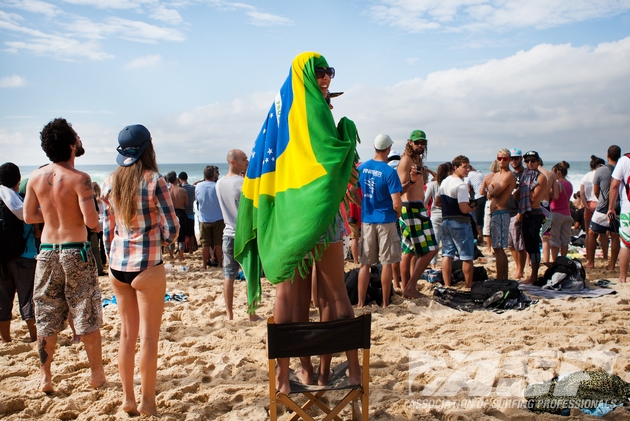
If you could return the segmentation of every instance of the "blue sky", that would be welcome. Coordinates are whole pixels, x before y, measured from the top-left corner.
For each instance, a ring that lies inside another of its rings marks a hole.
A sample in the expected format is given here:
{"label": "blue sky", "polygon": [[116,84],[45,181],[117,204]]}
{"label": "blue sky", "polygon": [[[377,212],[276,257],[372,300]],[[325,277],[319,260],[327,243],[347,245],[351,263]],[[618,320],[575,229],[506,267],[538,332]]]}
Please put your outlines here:
{"label": "blue sky", "polygon": [[323,0],[315,2],[294,1],[150,0],[0,0],[0,161],[34,166],[48,162],[39,145],[39,131],[50,120],[61,115],[71,122],[82,139],[87,152],[76,164],[114,164],[118,132],[128,124],[142,123],[152,132],[159,163],[199,163],[222,162],[231,147],[250,151],[273,99],[286,77],[293,57],[303,51],[319,51],[337,71],[330,90],[346,93],[333,101],[335,119],[346,116],[356,122],[363,144],[358,148],[363,159],[372,158],[372,140],[380,133],[389,133],[400,151],[412,129],[425,129],[429,142],[429,161],[449,160],[461,153],[474,160],[491,160],[501,146],[538,150],[544,160],[586,161],[592,153],[603,157],[609,144],[617,144],[627,151],[630,135],[630,0],[609,1],[561,0]]}

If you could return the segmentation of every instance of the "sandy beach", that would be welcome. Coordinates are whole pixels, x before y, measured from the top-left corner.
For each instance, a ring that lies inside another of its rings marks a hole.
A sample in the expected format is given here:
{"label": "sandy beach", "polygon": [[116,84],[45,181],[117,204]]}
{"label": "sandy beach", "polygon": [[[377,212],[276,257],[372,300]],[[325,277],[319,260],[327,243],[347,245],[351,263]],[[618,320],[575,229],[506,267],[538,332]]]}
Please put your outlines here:
{"label": "sandy beach", "polygon": [[[589,369],[605,369],[630,382],[630,338],[628,334],[628,313],[630,309],[630,284],[619,284],[617,272],[606,271],[604,262],[598,259],[596,268],[587,272],[588,285],[595,289],[594,280],[609,279],[616,294],[593,298],[542,299],[525,310],[499,313],[486,311],[460,312],[432,301],[433,285],[421,280],[418,285],[426,297],[415,300],[402,299],[398,293],[386,310],[373,305],[365,308],[372,312],[370,420],[559,420],[568,418],[555,415],[534,413],[523,407],[522,392],[527,383],[541,382],[561,373]],[[187,302],[170,301],[166,303],[160,340],[157,394],[158,411],[162,420],[268,420],[267,358],[265,348],[266,322],[247,322],[245,283],[237,281],[235,287],[235,321],[226,321],[222,290],[223,275],[219,268],[202,269],[199,251],[184,260],[185,271],[175,262],[168,278],[167,293],[185,293]],[[104,307],[103,354],[107,383],[97,391],[88,388],[89,369],[82,344],[72,344],[70,329],[61,332],[53,365],[53,379],[57,392],[50,397],[38,391],[39,365],[36,343],[27,343],[28,333],[15,308],[12,325],[13,343],[0,345],[0,417],[7,420],[113,420],[129,418],[120,409],[122,392],[117,366],[119,319],[116,305]],[[274,289],[263,279],[263,302],[257,313],[265,318],[272,315]],[[603,418],[609,420],[630,419],[628,407],[619,407]],[[100,277],[103,298],[111,299],[112,291],[107,277]],[[599,419],[574,409],[570,419]],[[495,274],[492,258],[485,265],[491,278]],[[311,320],[318,320],[316,309],[311,308]],[[355,266],[347,261],[346,270]]]}

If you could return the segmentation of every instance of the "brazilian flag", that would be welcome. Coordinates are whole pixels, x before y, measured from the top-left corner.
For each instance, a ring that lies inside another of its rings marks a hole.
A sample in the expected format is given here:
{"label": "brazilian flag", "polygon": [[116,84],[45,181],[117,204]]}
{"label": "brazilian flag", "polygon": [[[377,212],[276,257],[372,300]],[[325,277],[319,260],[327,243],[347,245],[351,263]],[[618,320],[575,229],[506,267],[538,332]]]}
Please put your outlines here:
{"label": "brazilian flag", "polygon": [[274,284],[293,279],[296,267],[303,273],[320,255],[323,248],[315,246],[333,221],[345,196],[352,169],[358,158],[356,154],[357,131],[353,122],[344,117],[336,128],[331,111],[318,85],[315,73],[315,67],[329,67],[324,57],[314,52],[303,52],[294,59],[288,76],[269,111],[254,145],[242,191],[237,220],[234,254],[242,266],[248,283],[248,311],[253,312],[261,300],[260,269],[262,264],[266,278]]}

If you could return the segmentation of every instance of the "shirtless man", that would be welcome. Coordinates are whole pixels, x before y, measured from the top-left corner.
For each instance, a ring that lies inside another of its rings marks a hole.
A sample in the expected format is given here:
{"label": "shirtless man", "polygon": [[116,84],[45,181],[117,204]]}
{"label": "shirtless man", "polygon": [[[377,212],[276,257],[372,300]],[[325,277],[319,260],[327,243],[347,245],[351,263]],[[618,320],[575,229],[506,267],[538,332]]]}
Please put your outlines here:
{"label": "shirtless man", "polygon": [[[397,172],[403,187],[402,199],[403,203],[402,212],[400,219],[402,235],[402,246],[403,252],[401,266],[402,292],[403,296],[418,298],[422,296],[416,288],[418,279],[438,251],[438,247],[430,218],[424,205],[424,191],[423,164],[422,160],[426,158],[427,146],[426,134],[421,130],[414,130],[410,135],[402,157],[398,166]],[[415,264],[411,271],[413,257],[417,257]]]}
{"label": "shirtless man", "polygon": [[547,179],[545,175],[538,170],[540,161],[540,157],[536,151],[529,151],[522,156],[527,168],[523,173],[520,180],[519,187],[516,197],[518,205],[518,216],[522,222],[523,233],[525,244],[525,248],[530,258],[531,270],[531,275],[522,283],[531,284],[537,281],[541,257],[540,249],[541,245],[540,230],[544,218],[541,208],[541,199],[544,193],[548,188]]}
{"label": "shirtless man", "polygon": [[[186,211],[186,206],[188,205],[189,197],[187,192],[184,188],[180,187],[176,174],[174,171],[167,173],[166,180],[170,185],[169,193],[171,197],[175,211],[179,221],[180,227],[186,227],[188,222],[188,215]],[[179,232],[177,241],[178,243],[178,259],[181,263],[183,260],[185,247],[186,235],[187,233],[185,228],[181,228]],[[169,245],[169,246],[169,254],[172,260],[173,259],[174,248],[174,244]]]}
{"label": "shirtless man", "polygon": [[106,383],[102,362],[101,338],[102,306],[96,263],[87,238],[86,227],[98,229],[99,217],[95,206],[90,176],[73,168],[75,158],[84,154],[84,149],[78,135],[65,119],[57,118],[46,125],[41,132],[42,148],[52,163],[33,172],[30,176],[24,206],[24,221],[31,224],[45,223],[41,238],[41,250],[38,256],[33,297],[34,302],[41,376],[39,389],[46,393],[53,393],[51,366],[58,334],[65,328],[68,314],[72,317],[76,332],[84,343],[91,371],[89,383],[95,389]]}
{"label": "shirtless man", "polygon": [[508,149],[504,148],[499,150],[496,158],[499,164],[499,172],[495,173],[488,187],[487,195],[490,200],[491,222],[490,230],[492,247],[494,250],[496,261],[497,279],[508,279],[508,263],[507,256],[504,249],[508,247],[508,241],[510,222],[510,216],[507,207],[507,203],[516,185],[516,178],[509,168],[511,154]]}
{"label": "shirtless man", "polygon": [[547,177],[547,189],[541,192],[540,202],[541,200],[541,209],[544,217],[543,224],[541,228],[542,246],[542,263],[549,263],[550,247],[550,242],[549,244],[552,221],[552,215],[550,205],[550,201],[555,188],[557,189],[556,177],[552,170],[550,171],[543,167],[543,162],[540,158],[538,170]]}

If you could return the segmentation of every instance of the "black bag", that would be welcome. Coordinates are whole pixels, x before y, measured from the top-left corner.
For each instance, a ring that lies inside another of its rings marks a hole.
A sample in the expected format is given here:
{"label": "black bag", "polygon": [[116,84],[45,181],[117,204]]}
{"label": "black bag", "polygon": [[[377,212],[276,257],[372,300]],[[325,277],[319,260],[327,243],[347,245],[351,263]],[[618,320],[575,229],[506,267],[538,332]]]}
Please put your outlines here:
{"label": "black bag", "polygon": [[[374,300],[381,307],[383,300],[381,278],[381,272],[382,268],[380,263],[377,264],[372,266],[370,270],[370,277],[365,302],[366,305]],[[352,305],[358,305],[358,286],[359,268],[355,268],[345,273],[345,277],[344,280],[349,298]],[[393,296],[393,287],[390,292],[390,303]]]}
{"label": "black bag", "polygon": [[[558,256],[553,263],[545,272],[541,280],[542,284],[536,283],[537,285],[542,286],[547,289],[565,290],[581,290],[585,288],[586,271],[581,262],[577,259],[572,259],[562,256]],[[551,282],[553,277],[557,273],[565,274],[566,276],[557,283]]]}
{"label": "black bag", "polygon": [[26,251],[26,240],[24,237],[24,226],[22,221],[8,208],[4,202],[0,198],[0,261],[7,262],[21,256]]}
{"label": "black bag", "polygon": [[[465,276],[461,267],[461,260],[459,261],[454,261],[453,264],[452,278],[454,278],[455,283],[460,282],[465,282]],[[489,279],[486,268],[482,266],[475,266],[473,270],[473,282],[481,282]],[[460,264],[456,265],[455,262],[460,262]]]}
{"label": "black bag", "polygon": [[509,299],[517,299],[521,293],[518,287],[518,282],[511,280],[493,280],[495,279],[474,283],[470,292],[471,298],[478,303],[483,303],[484,307],[500,307]]}

